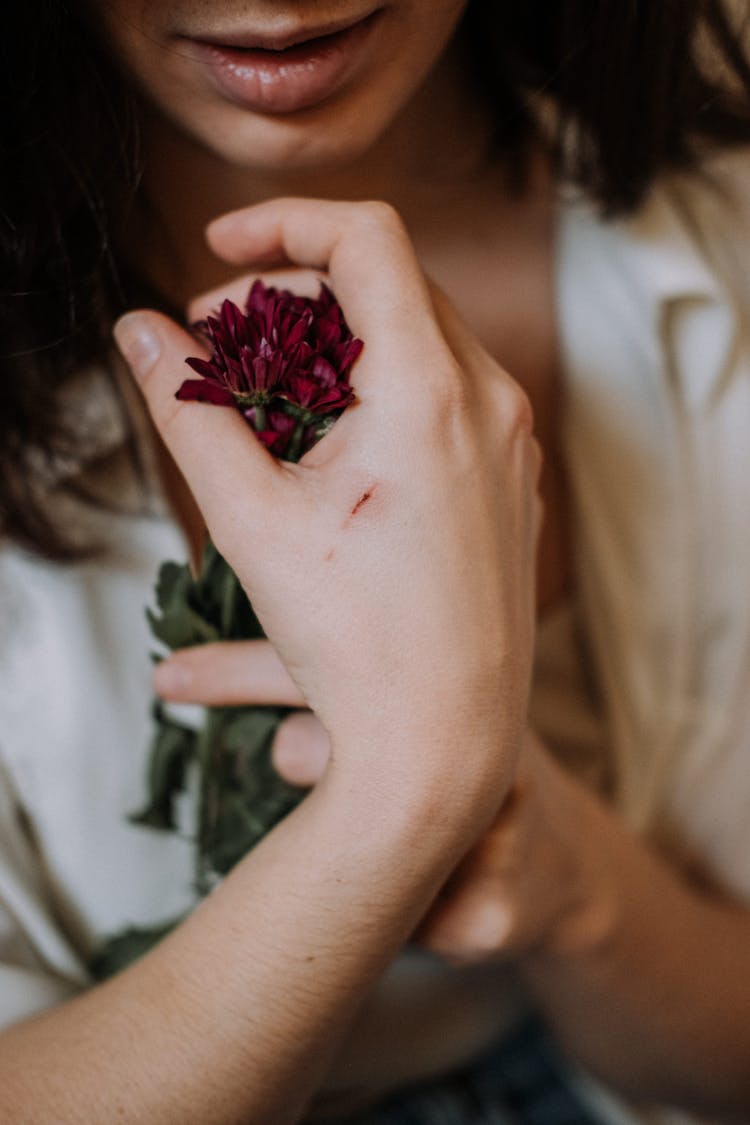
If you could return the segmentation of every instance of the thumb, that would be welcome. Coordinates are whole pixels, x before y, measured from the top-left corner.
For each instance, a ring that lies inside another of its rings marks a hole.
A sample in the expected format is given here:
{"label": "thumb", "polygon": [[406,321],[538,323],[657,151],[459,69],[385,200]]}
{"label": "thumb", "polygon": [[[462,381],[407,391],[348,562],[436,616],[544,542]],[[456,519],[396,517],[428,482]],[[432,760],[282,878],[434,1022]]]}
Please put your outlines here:
{"label": "thumb", "polygon": [[289,783],[303,787],[312,786],[320,780],[327,766],[331,750],[329,738],[323,726],[312,712],[301,710],[292,713],[280,726],[275,737],[272,750],[272,758],[274,766],[281,776]]}
{"label": "thumb", "polygon": [[174,396],[187,374],[184,362],[186,357],[206,353],[190,334],[164,315],[148,310],[139,310],[125,314],[115,325],[114,334],[118,346],[141,390],[154,423],[184,476],[202,512],[211,535],[220,550],[240,534],[245,542],[261,538],[260,531],[268,532],[267,515],[269,508],[281,500],[280,491],[288,483],[274,458],[261,446],[237,411],[233,408],[178,401]]}

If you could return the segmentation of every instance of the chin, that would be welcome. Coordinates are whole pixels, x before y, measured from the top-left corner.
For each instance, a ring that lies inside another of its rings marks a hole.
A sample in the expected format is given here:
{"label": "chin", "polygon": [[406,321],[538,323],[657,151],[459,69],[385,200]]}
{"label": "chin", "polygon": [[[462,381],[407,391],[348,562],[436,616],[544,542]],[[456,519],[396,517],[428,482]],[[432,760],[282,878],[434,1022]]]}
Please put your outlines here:
{"label": "chin", "polygon": [[194,141],[216,158],[231,165],[269,174],[343,168],[363,158],[388,128],[388,120],[381,122],[372,114],[363,114],[358,111],[344,114],[338,107],[328,114],[321,109],[288,117],[233,116],[228,120],[215,120],[203,127],[193,119],[187,131]]}

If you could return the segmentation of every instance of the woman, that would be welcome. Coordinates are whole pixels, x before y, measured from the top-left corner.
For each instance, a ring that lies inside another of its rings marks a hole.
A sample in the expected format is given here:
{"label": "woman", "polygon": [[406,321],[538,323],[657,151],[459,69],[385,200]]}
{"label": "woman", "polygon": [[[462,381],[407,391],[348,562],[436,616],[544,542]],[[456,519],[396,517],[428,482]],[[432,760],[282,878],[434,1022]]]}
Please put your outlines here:
{"label": "woman", "polygon": [[[22,834],[8,808],[8,912],[18,1019],[82,988],[81,953],[121,922],[166,916],[184,904],[184,855],[112,824],[139,802],[131,747],[146,741],[144,684],[132,685],[134,652],[145,649],[110,605],[117,572],[122,606],[142,602],[147,565],[177,549],[175,529],[116,522],[96,471],[70,478],[71,463],[113,456],[119,414],[103,413],[114,439],[88,421],[82,434],[40,403],[54,363],[69,365],[68,419],[112,401],[73,376],[102,355],[113,314],[148,293],[167,310],[205,289],[227,288],[232,265],[289,264],[328,270],[354,329],[368,341],[356,385],[364,408],[338,424],[324,454],[282,486],[228,420],[171,405],[175,369],[194,345],[174,324],[147,314],[120,324],[123,353],[145,372],[147,402],[213,533],[246,583],[295,686],[331,735],[335,755],[316,791],[167,942],[119,978],[5,1034],[7,1112],[109,1119],[116,1108],[135,1119],[293,1121],[317,1086],[360,999],[422,916],[451,868],[490,823],[506,793],[517,748],[526,667],[524,553],[531,537],[525,445],[522,408],[438,293],[430,301],[398,223],[382,209],[287,202],[229,216],[211,228],[211,256],[202,229],[217,213],[279,195],[388,199],[402,214],[421,259],[492,354],[517,377],[533,403],[547,467],[538,601],[548,624],[578,581],[590,612],[582,622],[565,610],[561,641],[546,635],[538,663],[563,651],[564,690],[592,721],[571,630],[583,624],[592,638],[612,719],[612,757],[602,742],[585,755],[632,829],[530,740],[513,797],[423,926],[424,941],[447,954],[510,953],[565,1045],[601,1077],[636,1098],[746,1113],[745,999],[743,886],[728,832],[723,863],[703,848],[730,902],[698,892],[684,873],[685,820],[734,787],[731,773],[664,817],[664,790],[687,782],[669,749],[706,733],[689,708],[692,667],[642,683],[636,669],[659,670],[661,636],[710,640],[720,614],[698,597],[698,626],[686,635],[684,608],[705,589],[697,554],[680,586],[680,616],[665,623],[651,560],[696,537],[662,538],[665,512],[683,529],[688,482],[725,533],[709,497],[715,465],[694,437],[717,428],[717,413],[663,436],[665,450],[690,451],[661,483],[637,373],[654,371],[653,428],[674,424],[664,386],[688,387],[689,332],[669,371],[652,357],[656,313],[675,315],[674,287],[648,293],[643,262],[665,262],[720,318],[731,305],[700,247],[709,205],[677,207],[656,192],[633,223],[604,225],[580,204],[557,215],[558,261],[554,263],[555,167],[545,125],[561,109],[567,126],[559,149],[588,191],[611,211],[636,208],[658,174],[691,167],[702,147],[748,139],[747,66],[719,4],[540,9],[487,13],[477,4],[401,2],[373,8],[114,3],[77,20],[49,6],[68,42],[56,57],[64,75],[23,57],[23,44],[39,46],[38,27],[7,39],[10,88],[29,92],[8,124],[24,173],[8,185],[14,284],[6,308],[8,455],[4,501],[7,536],[61,558],[78,548],[45,504],[51,472],[110,507],[88,507],[88,538],[113,534],[128,565],[51,568],[8,550],[4,604],[32,606],[24,621],[56,620],[55,640],[77,635],[73,675],[13,627],[13,685],[57,685],[51,716],[40,714],[45,695],[8,700],[7,784],[28,825]],[[367,1099],[398,1083],[455,1070],[493,1044],[506,1022],[505,981],[492,965],[477,978],[442,972],[426,992],[451,1003],[450,1044],[397,1073],[373,1074],[371,1051],[353,1052],[329,1086]],[[372,507],[352,549],[344,537],[342,574],[372,576],[367,597],[358,583],[343,608],[323,599],[308,624],[290,625],[289,589],[306,591],[305,610],[326,584],[318,566],[365,466],[388,478],[413,483],[400,508]],[[560,433],[560,362],[573,374],[567,456],[580,522],[574,526],[583,565],[574,575]],[[215,700],[214,672],[239,667],[231,652],[183,656],[171,669],[192,669],[193,684],[167,695]],[[444,405],[461,397],[451,355],[459,359],[470,389],[460,435],[446,436]],[[388,795],[384,843],[349,855],[361,825],[383,815],[376,793]],[[415,630],[381,699],[370,694],[394,659],[393,624],[404,619]],[[167,462],[163,478],[186,532],[197,524],[190,497]],[[271,571],[303,541],[307,550],[277,606]],[[428,506],[435,511],[418,568],[406,526]],[[275,693],[292,692],[270,652],[260,652]],[[226,487],[244,472],[263,483],[255,500]],[[365,635],[375,637],[349,691],[349,663]],[[545,722],[537,688],[536,721],[564,744],[558,708]],[[479,573],[464,583],[465,556],[444,546],[470,542]],[[29,145],[30,121],[52,120],[45,147]],[[249,523],[269,536],[262,553],[235,530]],[[302,499],[331,494],[322,528]],[[258,689],[241,652],[238,699]],[[562,340],[555,333],[554,273],[561,281]],[[631,830],[660,834],[667,860]],[[688,755],[693,778],[706,777],[704,752]],[[639,769],[638,747],[660,764],[658,776]],[[81,607],[99,611],[81,646]],[[323,859],[298,866],[313,837]],[[580,753],[599,738],[599,730],[571,740]],[[716,49],[698,60],[698,31]],[[498,468],[477,467],[497,444]],[[148,447],[140,440],[138,465],[148,475]],[[722,482],[739,476],[728,451]],[[430,373],[417,401],[413,372]],[[91,821],[88,833],[70,833],[77,816]],[[636,399],[638,428],[621,425]],[[678,199],[694,200],[699,189],[688,180]],[[117,868],[122,910],[108,886]],[[288,741],[277,757],[294,774]],[[622,599],[625,578],[641,600]],[[434,671],[441,645],[451,659]]]}

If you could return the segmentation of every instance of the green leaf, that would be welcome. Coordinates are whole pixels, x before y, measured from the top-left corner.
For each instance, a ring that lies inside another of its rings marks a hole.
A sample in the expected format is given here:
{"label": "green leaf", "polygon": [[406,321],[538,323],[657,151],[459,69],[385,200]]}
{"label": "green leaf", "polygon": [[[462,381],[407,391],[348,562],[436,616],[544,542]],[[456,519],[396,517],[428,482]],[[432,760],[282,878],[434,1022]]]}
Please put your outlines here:
{"label": "green leaf", "polygon": [[[289,708],[271,707],[209,708],[202,728],[195,732],[173,722],[158,703],[154,712],[156,727],[150,751],[148,806],[133,818],[138,823],[161,828],[176,829],[176,799],[184,790],[187,766],[192,763],[198,774],[199,803],[197,813],[196,852],[197,885],[204,894],[214,884],[216,875],[224,874],[303,798],[303,791],[284,782],[274,770],[271,759],[272,738]],[[263,630],[236,575],[209,540],[205,546],[200,572],[195,578],[187,566],[169,561],[161,566],[156,589],[157,611],[146,611],[154,635],[172,650],[209,641],[263,638]]]}
{"label": "green leaf", "polygon": [[146,609],[146,615],[153,634],[172,650],[219,639],[218,622],[212,620],[196,596],[197,585],[187,565],[173,562],[163,563],[159,572],[155,594],[159,613]]}
{"label": "green leaf", "polygon": [[156,828],[174,830],[177,826],[175,816],[175,801],[178,795],[184,791],[186,770],[195,753],[196,736],[195,732],[169,719],[158,703],[154,708],[154,714],[157,724],[149,751],[148,802],[145,808],[129,817],[130,822]]}
{"label": "green leaf", "polygon": [[220,630],[223,637],[230,637],[235,614],[235,606],[239,597],[245,595],[236,576],[227,565],[220,579],[221,590],[220,595]]}
{"label": "green leaf", "polygon": [[214,871],[221,875],[225,874],[286,815],[299,803],[302,794],[279,779],[279,785],[274,787],[274,791],[266,793],[263,799],[248,803],[244,794],[227,791],[223,794],[220,809],[207,842],[206,858]]}
{"label": "green leaf", "polygon": [[302,799],[304,791],[285,782],[274,769],[271,758],[273,737],[280,723],[289,711],[288,707],[253,707],[214,709],[200,735],[203,782],[199,838],[199,883],[211,886],[210,871],[224,875],[284,816]]}
{"label": "green leaf", "polygon": [[181,916],[162,925],[149,929],[130,928],[109,939],[97,951],[89,963],[89,971],[96,981],[105,980],[126,967],[151,949],[177,925],[183,920]]}
{"label": "green leaf", "polygon": [[146,609],[146,615],[153,634],[172,650],[190,646],[220,640],[221,636],[218,629],[186,604],[180,605],[173,605],[158,618],[150,610]]}
{"label": "green leaf", "polygon": [[190,578],[189,571],[185,564],[180,564],[173,561],[166,561],[160,566],[155,589],[155,594],[157,605],[162,611],[168,609],[175,601],[179,601],[184,595],[183,593],[186,585],[186,579]]}
{"label": "green leaf", "polygon": [[289,708],[253,706],[234,709],[226,718],[222,733],[222,745],[228,751],[247,754],[249,748],[261,749],[270,742],[280,723],[289,712]]}

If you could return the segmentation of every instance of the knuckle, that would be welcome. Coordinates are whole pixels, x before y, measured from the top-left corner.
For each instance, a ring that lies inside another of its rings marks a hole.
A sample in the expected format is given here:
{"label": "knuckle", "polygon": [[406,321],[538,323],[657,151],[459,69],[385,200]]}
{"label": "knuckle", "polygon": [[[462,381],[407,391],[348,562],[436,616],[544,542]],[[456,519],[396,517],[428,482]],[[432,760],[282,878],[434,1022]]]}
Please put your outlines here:
{"label": "knuckle", "polygon": [[497,405],[502,418],[509,433],[529,438],[533,438],[534,424],[534,411],[529,397],[519,384],[509,377],[498,383]]}
{"label": "knuckle", "polygon": [[530,436],[534,433],[534,414],[532,405],[528,396],[520,387],[516,386],[509,405],[510,417],[513,429]]}
{"label": "knuckle", "polygon": [[389,203],[379,200],[368,200],[356,205],[357,222],[366,233],[375,235],[379,238],[388,237],[403,240],[407,238],[406,229],[398,211]]}
{"label": "knuckle", "polygon": [[397,229],[403,229],[403,223],[397,210],[393,205],[383,200],[367,200],[360,204],[360,213],[367,221],[373,225],[389,227]]}
{"label": "knuckle", "polygon": [[460,365],[450,357],[446,357],[446,362],[431,372],[429,394],[426,398],[425,404],[429,412],[430,420],[442,426],[453,426],[464,421],[471,412],[473,393],[466,375]]}

